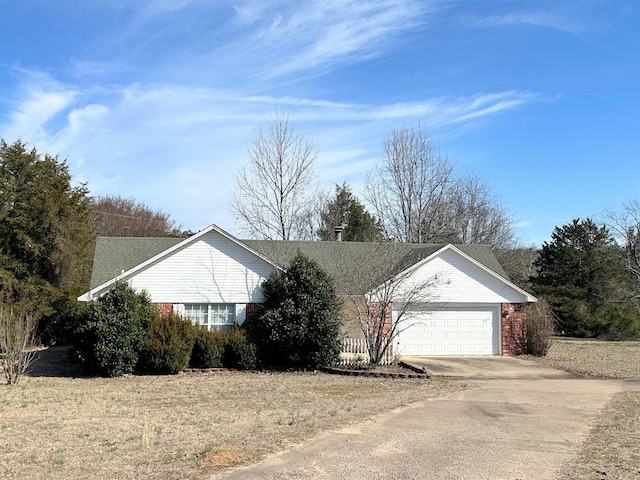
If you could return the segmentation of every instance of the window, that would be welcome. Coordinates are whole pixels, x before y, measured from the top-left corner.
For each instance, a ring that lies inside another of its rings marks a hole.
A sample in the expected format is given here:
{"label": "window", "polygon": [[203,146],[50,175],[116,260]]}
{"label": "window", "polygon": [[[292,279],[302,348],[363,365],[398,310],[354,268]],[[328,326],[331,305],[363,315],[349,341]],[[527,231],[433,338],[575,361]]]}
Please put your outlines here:
{"label": "window", "polygon": [[206,326],[208,330],[229,330],[235,325],[235,304],[185,304],[184,309],[184,313],[185,317],[189,318],[193,323]]}

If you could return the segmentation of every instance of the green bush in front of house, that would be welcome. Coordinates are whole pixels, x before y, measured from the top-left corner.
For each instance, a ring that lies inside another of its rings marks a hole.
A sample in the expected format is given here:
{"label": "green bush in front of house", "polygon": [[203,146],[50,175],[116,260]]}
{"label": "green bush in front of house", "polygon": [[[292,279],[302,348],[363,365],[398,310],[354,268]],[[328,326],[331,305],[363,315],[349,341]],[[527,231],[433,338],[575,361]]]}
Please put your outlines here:
{"label": "green bush in front of house", "polygon": [[196,338],[189,365],[195,368],[229,368],[245,370],[255,369],[257,365],[257,353],[256,346],[247,337],[244,331],[238,328],[234,328],[229,331],[209,331],[198,327]]}
{"label": "green bush in front of house", "polygon": [[197,331],[190,321],[173,312],[162,314],[158,312],[149,325],[145,342],[141,352],[139,366],[142,370],[150,373],[169,374],[174,374],[178,373],[188,366],[197,336]]}
{"label": "green bush in front of house", "polygon": [[203,327],[195,326],[196,330],[196,337],[189,365],[194,368],[219,368],[223,367],[223,358],[226,346],[228,342],[225,333],[220,331],[210,331]]}
{"label": "green bush in front of house", "polygon": [[332,279],[317,263],[299,252],[293,259],[286,270],[267,279],[262,286],[264,296],[263,313],[258,317],[245,322],[250,339],[257,345],[260,362],[268,367],[305,369],[313,369],[336,362],[341,346],[341,303],[335,292]]}
{"label": "green bush in front of house", "polygon": [[225,367],[243,370],[251,370],[256,368],[258,363],[257,347],[247,336],[245,330],[235,328],[225,333],[227,342],[224,350],[223,363]]}
{"label": "green bush in front of house", "polygon": [[76,350],[79,360],[91,371],[103,376],[116,377],[132,372],[137,364],[140,352],[145,342],[148,327],[156,315],[156,309],[145,292],[138,293],[124,281],[119,281],[103,296],[97,300],[90,302],[76,330]]}

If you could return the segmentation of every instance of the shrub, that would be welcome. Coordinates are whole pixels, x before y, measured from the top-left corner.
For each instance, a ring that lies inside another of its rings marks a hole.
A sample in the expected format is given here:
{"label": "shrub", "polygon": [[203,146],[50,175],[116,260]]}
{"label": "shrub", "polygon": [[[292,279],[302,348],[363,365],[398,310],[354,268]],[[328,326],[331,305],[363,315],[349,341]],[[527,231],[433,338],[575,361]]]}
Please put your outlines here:
{"label": "shrub", "polygon": [[553,314],[548,302],[542,296],[537,302],[527,306],[526,319],[527,332],[526,336],[527,340],[527,352],[532,355],[541,357],[546,355],[551,347],[553,342],[554,325]]}
{"label": "shrub", "polygon": [[22,376],[36,358],[36,353],[32,348],[35,342],[35,334],[37,322],[36,314],[2,303],[0,305],[0,368],[3,372],[7,384],[17,384]]}
{"label": "shrub", "polygon": [[247,370],[256,368],[257,364],[257,350],[255,345],[249,340],[244,331],[237,328],[227,331],[208,331],[202,328],[198,331],[190,362],[191,366],[197,368],[218,368],[223,367]]}
{"label": "shrub", "polygon": [[256,368],[258,361],[257,349],[255,344],[250,341],[244,331],[236,328],[226,332],[227,343],[224,351],[223,364],[228,368],[235,368],[243,370],[250,370]]}
{"label": "shrub", "polygon": [[147,372],[166,374],[174,374],[178,373],[188,366],[196,338],[197,332],[190,321],[173,312],[162,315],[158,313],[149,326],[144,346],[141,353],[140,367]]}
{"label": "shrub", "polygon": [[124,281],[118,281],[109,292],[97,300],[90,302],[81,322],[76,331],[77,354],[79,359],[89,369],[101,375],[112,377],[119,376],[132,372],[138,362],[139,354],[145,340],[148,326],[156,315],[156,309],[145,292],[138,293]]}
{"label": "shrub", "polygon": [[272,276],[263,283],[262,288],[265,299],[263,313],[255,319],[246,322],[248,334],[257,346],[260,360],[268,366],[284,368],[313,368],[334,363],[337,359],[341,348],[340,341],[341,310],[339,300],[334,290],[332,279],[319,266],[316,262],[299,253],[294,258],[285,272]]}
{"label": "shrub", "polygon": [[195,368],[218,368],[223,367],[223,357],[225,352],[225,348],[228,342],[227,337],[224,332],[216,331],[210,331],[204,328],[196,326],[196,337],[189,365]]}

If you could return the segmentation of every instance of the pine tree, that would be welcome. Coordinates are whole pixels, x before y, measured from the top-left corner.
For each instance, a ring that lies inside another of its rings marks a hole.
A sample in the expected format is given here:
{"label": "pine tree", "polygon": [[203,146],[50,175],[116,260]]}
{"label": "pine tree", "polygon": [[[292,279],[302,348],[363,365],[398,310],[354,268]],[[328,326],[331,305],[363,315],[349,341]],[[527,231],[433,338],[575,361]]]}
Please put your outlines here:
{"label": "pine tree", "polygon": [[531,279],[535,292],[546,297],[559,321],[559,329],[568,335],[587,337],[598,336],[616,331],[626,334],[631,334],[638,329],[638,318],[625,295],[626,288],[629,284],[630,278],[624,267],[620,250],[606,226],[599,226],[591,219],[583,220],[575,219],[570,223],[554,229],[551,242],[545,242],[539,252],[539,256],[535,263],[538,273]]}
{"label": "pine tree", "polygon": [[367,212],[364,206],[353,194],[349,186],[345,183],[341,186],[336,184],[335,191],[335,196],[326,203],[320,214],[321,225],[317,233],[320,240],[335,240],[335,234],[334,230],[336,226],[344,226],[342,237],[344,241],[354,241],[358,242],[375,241],[381,239],[381,228],[377,223],[375,218]]}

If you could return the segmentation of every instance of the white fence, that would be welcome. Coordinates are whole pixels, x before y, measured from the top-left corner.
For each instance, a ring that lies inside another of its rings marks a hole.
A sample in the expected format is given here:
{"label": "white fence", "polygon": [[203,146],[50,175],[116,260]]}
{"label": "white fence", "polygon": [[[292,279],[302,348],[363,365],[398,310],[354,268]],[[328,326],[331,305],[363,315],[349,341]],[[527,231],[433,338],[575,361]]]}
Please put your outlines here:
{"label": "white fence", "polygon": [[[365,339],[345,337],[343,341],[342,353],[341,351],[340,355],[339,365],[365,365],[369,363],[369,356]],[[390,345],[379,365],[389,365],[395,362],[395,360],[392,349],[392,346]]]}

